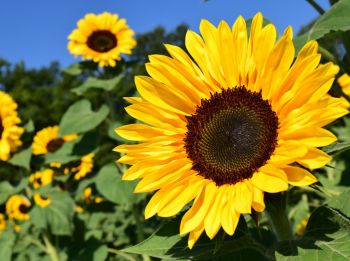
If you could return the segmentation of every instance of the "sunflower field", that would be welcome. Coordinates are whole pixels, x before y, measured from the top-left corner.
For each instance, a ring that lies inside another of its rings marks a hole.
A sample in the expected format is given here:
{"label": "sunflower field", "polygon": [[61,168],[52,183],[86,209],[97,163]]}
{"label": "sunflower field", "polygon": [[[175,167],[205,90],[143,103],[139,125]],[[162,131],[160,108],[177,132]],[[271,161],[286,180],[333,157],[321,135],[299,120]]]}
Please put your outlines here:
{"label": "sunflower field", "polygon": [[306,0],[320,15],[296,33],[292,27],[276,28],[273,21],[259,12],[252,17],[234,17],[233,25],[223,20],[217,24],[202,19],[197,30],[189,30],[184,23],[169,33],[161,26],[142,34],[136,34],[123,16],[108,12],[87,14],[74,24],[67,38],[67,51],[77,58],[77,62],[63,69],[55,62],[40,69],[27,69],[23,63],[12,64],[0,58],[0,260],[102,261],[201,260],[259,260],[298,261],[320,260],[335,261],[350,260],[350,34],[350,0],[330,0],[330,9],[324,10],[316,1]]}

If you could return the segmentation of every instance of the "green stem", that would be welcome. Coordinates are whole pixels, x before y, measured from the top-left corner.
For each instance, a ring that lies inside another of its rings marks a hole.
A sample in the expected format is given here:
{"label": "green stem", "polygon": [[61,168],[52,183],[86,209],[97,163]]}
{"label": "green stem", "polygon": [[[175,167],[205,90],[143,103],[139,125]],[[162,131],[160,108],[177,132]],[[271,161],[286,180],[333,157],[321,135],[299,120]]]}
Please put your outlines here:
{"label": "green stem", "polygon": [[37,240],[27,237],[24,237],[23,240],[25,240],[41,249],[43,251],[47,253],[47,249],[46,248],[42,243]]}
{"label": "green stem", "polygon": [[46,251],[47,253],[50,257],[51,261],[59,261],[59,257],[55,247],[54,247],[49,239],[48,235],[44,235],[43,238],[44,241],[46,246]]}
{"label": "green stem", "polygon": [[335,63],[339,63],[339,62],[335,56],[330,52],[326,49],[319,45],[318,47],[318,51],[326,60],[331,61]]}
{"label": "green stem", "polygon": [[314,7],[314,8],[318,13],[322,15],[323,13],[324,15],[325,11],[318,3],[313,0],[306,0],[310,5]]}
{"label": "green stem", "polygon": [[280,193],[268,194],[266,193],[265,201],[266,205],[266,211],[269,216],[272,227],[276,234],[279,242],[283,241],[288,242],[289,248],[289,254],[295,254],[297,250],[295,245],[293,241],[294,237],[290,223],[287,214],[286,210],[287,202],[287,193]]}
{"label": "green stem", "polygon": [[[140,217],[142,215],[138,210],[137,205],[134,205],[132,209],[132,211],[136,225],[137,229],[137,234],[138,242],[140,242],[144,240],[145,239],[144,234],[144,230],[143,223]],[[143,261],[149,261],[151,260],[149,256],[145,255],[142,255]]]}

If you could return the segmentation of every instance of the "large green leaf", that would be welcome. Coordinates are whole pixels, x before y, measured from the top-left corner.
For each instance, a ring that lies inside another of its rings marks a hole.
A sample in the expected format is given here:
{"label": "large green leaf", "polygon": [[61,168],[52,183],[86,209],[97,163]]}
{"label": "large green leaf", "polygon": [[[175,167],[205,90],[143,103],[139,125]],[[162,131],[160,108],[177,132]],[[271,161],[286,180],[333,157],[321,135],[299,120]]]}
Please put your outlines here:
{"label": "large green leaf", "polygon": [[321,38],[327,34],[332,32],[339,31],[346,31],[350,30],[350,0],[341,0],[334,5],[325,13],[318,19],[310,29],[308,33],[302,35],[295,38],[294,42],[296,50],[300,50],[303,45],[308,41],[312,39],[316,40]]}
{"label": "large green leaf", "polygon": [[137,245],[124,249],[125,252],[137,254],[142,254],[165,259],[198,259],[231,260],[271,260],[273,257],[268,254],[267,249],[259,243],[251,236],[247,233],[243,234],[238,232],[239,228],[236,230],[236,234],[241,234],[231,237],[227,236],[224,241],[222,235],[217,235],[215,239],[211,240],[208,239],[203,235],[191,251],[187,245],[187,236],[183,237],[179,236],[180,219],[178,218],[166,224],[159,230],[147,239]]}
{"label": "large green leaf", "polygon": [[349,202],[350,196],[350,189],[348,189],[346,190],[338,196],[336,197],[334,197],[327,201],[327,205],[333,208],[338,210],[345,215],[350,219],[350,206]]}
{"label": "large green leaf", "polygon": [[6,230],[8,231],[0,232],[0,257],[1,261],[11,261],[12,259],[12,250],[14,243],[15,239],[15,235],[10,230]]}
{"label": "large green leaf", "polygon": [[110,91],[117,87],[117,86],[121,80],[124,76],[125,75],[120,75],[116,77],[111,79],[105,80],[99,79],[92,77],[87,78],[87,79],[84,83],[77,87],[71,90],[75,93],[78,95],[81,95],[91,88],[95,88],[104,90],[105,91]]}
{"label": "large green leaf", "polygon": [[63,192],[55,190],[49,191],[44,191],[45,189],[42,192],[45,197],[50,197],[52,201],[48,206],[44,207],[36,206],[30,211],[30,215],[32,223],[37,227],[45,229],[50,229],[51,232],[56,235],[71,235],[73,228],[73,220],[72,222],[74,211],[74,202],[67,192]]}
{"label": "large green leaf", "polygon": [[91,130],[95,128],[102,123],[109,113],[109,109],[107,105],[102,105],[99,110],[95,112],[91,110],[91,104],[89,100],[83,99],[75,103],[67,110],[62,119],[60,123],[60,128],[59,132],[60,136],[61,136],[73,133],[83,133]]}
{"label": "large green leaf", "polygon": [[135,186],[135,182],[127,181],[123,181],[119,172],[114,163],[112,163],[103,167],[98,173],[95,181],[97,190],[107,199],[115,203],[123,205],[132,205],[137,200],[138,196],[135,194],[133,192]]}
{"label": "large green leaf", "polygon": [[32,149],[33,148],[29,147],[28,148],[21,151],[13,155],[11,159],[9,161],[10,164],[17,166],[22,167],[28,170],[30,170],[30,164],[32,153]]}

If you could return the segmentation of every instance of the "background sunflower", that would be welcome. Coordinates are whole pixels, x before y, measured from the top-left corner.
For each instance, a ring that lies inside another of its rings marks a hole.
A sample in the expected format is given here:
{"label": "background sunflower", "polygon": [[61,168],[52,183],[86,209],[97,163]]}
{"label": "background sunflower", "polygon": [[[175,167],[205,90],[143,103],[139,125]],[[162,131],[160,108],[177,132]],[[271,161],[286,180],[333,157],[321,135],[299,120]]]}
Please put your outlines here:
{"label": "background sunflower", "polygon": [[116,61],[121,60],[121,54],[131,54],[131,50],[135,47],[136,41],[132,38],[134,33],[128,26],[125,19],[119,19],[117,14],[113,14],[105,12],[100,14],[88,14],[77,23],[78,28],[73,30],[71,34],[67,37],[70,41],[68,44],[68,49],[74,56],[82,55],[83,59],[90,59],[99,64],[99,66],[116,66]]}

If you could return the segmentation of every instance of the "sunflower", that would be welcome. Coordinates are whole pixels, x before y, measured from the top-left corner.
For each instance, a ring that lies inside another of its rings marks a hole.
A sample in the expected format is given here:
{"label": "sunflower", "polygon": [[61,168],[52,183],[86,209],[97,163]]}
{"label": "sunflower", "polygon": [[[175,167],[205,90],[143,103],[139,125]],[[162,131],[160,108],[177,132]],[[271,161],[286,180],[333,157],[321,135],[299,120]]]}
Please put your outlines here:
{"label": "sunflower", "polygon": [[295,233],[299,236],[303,236],[305,232],[310,215],[310,213],[308,213],[308,215],[297,224],[295,230],[296,230]]}
{"label": "sunflower", "polygon": [[98,197],[93,196],[92,193],[92,188],[90,187],[88,187],[84,189],[83,193],[83,197],[82,197],[85,202],[87,203],[91,203],[93,202],[97,204],[103,202],[103,198],[96,196]]}
{"label": "sunflower", "polygon": [[5,215],[1,213],[0,214],[0,231],[4,231],[6,228],[6,224],[7,224],[6,222]]}
{"label": "sunflower", "polygon": [[21,123],[20,117],[19,119],[18,115],[17,110],[17,105],[12,98],[12,97],[0,90],[0,160],[6,161],[10,158],[10,153],[15,151],[22,143],[20,138],[24,131],[25,130],[17,125]]}
{"label": "sunflower", "polygon": [[135,192],[147,192],[156,191],[145,210],[145,219],[154,216],[169,217],[177,214],[187,203],[193,203],[181,219],[180,235],[189,234],[188,244],[191,249],[204,230],[211,240],[222,227],[228,235],[234,234],[240,215],[256,211],[261,212],[265,209],[264,192],[275,193],[288,190],[288,185],[305,186],[318,181],[307,169],[320,168],[329,162],[330,156],[318,148],[330,144],[337,139],[332,133],[322,127],[349,112],[340,106],[341,100],[327,94],[339,69],[334,63],[320,64],[321,55],[317,53],[318,46],[316,41],[310,41],[301,50],[294,61],[295,51],[292,39],[293,35],[291,26],[286,29],[280,39],[276,42],[277,33],[273,24],[263,25],[263,17],[259,12],[252,21],[249,38],[245,20],[240,16],[231,28],[224,20],[216,27],[204,19],[200,24],[201,36],[191,30],[187,32],[185,42],[189,55],[179,47],[166,45],[170,56],[152,55],[146,67],[150,77],[139,76],[134,80],[141,97],[126,98],[133,104],[126,108],[127,113],[146,124],[130,124],[116,129],[117,134],[126,139],[141,142],[137,144],[117,146],[115,151],[125,154],[118,162],[132,165],[123,175],[124,180],[142,179],[135,188]]}
{"label": "sunflower", "polygon": [[74,178],[75,180],[79,180],[84,177],[93,170],[93,163],[94,153],[90,153],[90,154],[83,156],[80,161],[73,163],[74,166],[70,168],[70,172],[74,174]]}
{"label": "sunflower", "polygon": [[34,138],[33,145],[32,143],[33,150],[33,154],[36,155],[40,155],[54,152],[61,148],[65,142],[73,140],[77,138],[77,134],[72,134],[66,135],[62,137],[58,137],[59,130],[59,126],[52,126],[43,129],[37,132]]}
{"label": "sunflower", "polygon": [[97,15],[91,13],[86,15],[84,18],[78,21],[77,26],[68,37],[70,41],[68,44],[68,49],[73,55],[77,56],[82,55],[83,59],[91,59],[100,65],[98,66],[115,66],[117,61],[121,60],[120,54],[131,54],[131,50],[136,46],[136,41],[132,38],[134,33],[128,26],[125,19],[118,19],[118,15],[105,12]]}
{"label": "sunflower", "polygon": [[345,73],[344,75],[343,73],[343,75],[339,77],[337,81],[341,88],[344,93],[348,96],[350,96],[350,77],[349,75]]}
{"label": "sunflower", "polygon": [[30,175],[29,180],[31,184],[32,182],[33,187],[36,189],[40,188],[41,186],[45,186],[52,183],[54,175],[54,171],[51,169],[44,169],[44,170],[33,173],[35,174]]}
{"label": "sunflower", "polygon": [[29,201],[26,197],[19,195],[14,195],[10,197],[6,203],[6,212],[8,216],[10,219],[14,219],[22,221],[28,220],[29,218],[28,210],[30,206],[30,202]]}
{"label": "sunflower", "polygon": [[35,193],[33,197],[35,204],[42,208],[44,208],[48,206],[50,203],[51,205],[52,199],[49,197],[45,197],[39,194],[40,193]]}

